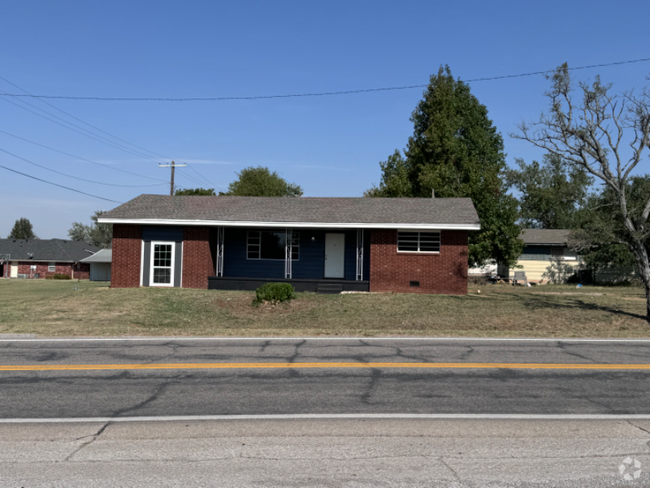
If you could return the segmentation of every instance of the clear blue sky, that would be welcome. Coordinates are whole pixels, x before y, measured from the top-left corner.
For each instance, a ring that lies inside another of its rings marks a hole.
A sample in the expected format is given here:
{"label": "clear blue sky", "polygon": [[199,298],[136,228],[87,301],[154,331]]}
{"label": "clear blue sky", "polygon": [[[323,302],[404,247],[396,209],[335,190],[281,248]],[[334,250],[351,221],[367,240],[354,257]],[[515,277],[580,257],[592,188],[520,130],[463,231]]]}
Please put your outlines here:
{"label": "clear blue sky", "polygon": [[[578,66],[650,57],[648,26],[650,1],[634,1],[456,2],[412,1],[190,1],[100,1],[4,1],[0,23],[0,76],[35,94],[82,96],[171,97],[250,96],[348,90],[428,83],[429,76],[447,63],[456,77],[469,79],[552,69],[564,62]],[[226,188],[240,169],[263,164],[303,187],[306,196],[359,196],[381,177],[378,162],[404,146],[413,129],[408,117],[423,93],[420,89],[327,97],[185,103],[52,100],[48,102],[78,118],[138,146],[192,166],[176,171],[179,186]],[[2,99],[0,103],[0,130],[76,155],[66,156],[0,133],[0,148],[57,171],[113,185],[138,185],[131,187],[108,186],[67,178],[0,152],[0,165],[122,203],[142,193],[168,193],[168,186],[157,180],[125,174],[115,168],[168,182],[169,169],[160,169],[155,161],[108,146],[50,122]],[[0,237],[6,237],[17,218],[27,217],[41,238],[66,237],[73,220],[88,223],[94,210],[115,208],[115,204],[46,185],[0,168]],[[519,121],[535,119],[546,105],[542,95],[547,85],[542,76],[471,83],[472,92],[488,109],[492,119],[504,138],[509,165],[518,157],[540,159],[540,151],[508,136]],[[650,62],[579,71],[580,79],[592,79],[597,73],[620,90],[646,85]],[[42,115],[34,106],[109,138],[35,99],[23,99],[33,107],[8,99]],[[1,79],[0,90],[6,93],[22,93]],[[76,157],[108,165],[93,165]]]}

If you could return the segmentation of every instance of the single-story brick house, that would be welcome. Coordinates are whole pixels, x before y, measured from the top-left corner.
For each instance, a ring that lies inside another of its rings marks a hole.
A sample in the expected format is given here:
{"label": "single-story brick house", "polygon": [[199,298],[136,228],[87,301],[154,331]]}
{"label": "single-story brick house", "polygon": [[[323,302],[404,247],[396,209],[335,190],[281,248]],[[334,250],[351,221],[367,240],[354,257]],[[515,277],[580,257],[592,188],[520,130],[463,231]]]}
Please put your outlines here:
{"label": "single-story brick house", "polygon": [[289,282],[298,290],[336,293],[344,290],[460,294],[467,293],[468,232],[480,229],[479,219],[471,200],[466,198],[323,198],[142,195],[101,216],[97,222],[113,224],[112,287],[130,287],[151,286],[209,289],[254,289],[265,282]]}
{"label": "single-story brick house", "polygon": [[10,239],[0,239],[0,278],[15,278],[42,279],[55,274],[65,274],[74,279],[89,279],[89,265],[80,261],[100,250],[98,247],[82,242],[59,239]]}

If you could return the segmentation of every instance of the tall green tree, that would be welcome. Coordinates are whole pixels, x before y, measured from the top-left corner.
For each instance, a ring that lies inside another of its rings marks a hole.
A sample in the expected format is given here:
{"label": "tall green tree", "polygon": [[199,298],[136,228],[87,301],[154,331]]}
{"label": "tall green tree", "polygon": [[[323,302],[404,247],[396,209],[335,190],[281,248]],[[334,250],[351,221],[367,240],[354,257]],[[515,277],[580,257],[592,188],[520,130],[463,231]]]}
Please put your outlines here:
{"label": "tall green tree", "polygon": [[520,222],[523,227],[530,228],[553,229],[578,229],[584,226],[587,218],[585,207],[589,194],[589,188],[593,183],[593,178],[589,176],[583,168],[570,165],[556,154],[546,154],[541,165],[537,161],[527,164],[521,159],[516,160],[519,169],[506,169],[506,180],[509,186],[514,187],[520,194],[519,200],[520,210]]}
{"label": "tall green tree", "polygon": [[112,245],[113,228],[112,224],[101,224],[97,222],[98,218],[106,211],[95,211],[91,218],[92,223],[88,226],[78,222],[74,222],[68,232],[68,236],[74,241],[86,242],[90,244],[94,245],[103,249],[110,249]]}
{"label": "tall green tree", "polygon": [[582,168],[610,189],[619,210],[611,215],[620,220],[621,242],[626,245],[634,257],[636,267],[645,288],[647,319],[650,323],[650,254],[646,245],[650,230],[650,191],[641,197],[638,205],[632,205],[631,191],[635,170],[647,157],[644,151],[650,147],[650,88],[646,87],[638,94],[629,92],[618,95],[610,93],[611,85],[602,83],[598,76],[593,83],[575,83],[572,78],[566,62],[548,77],[552,87],[546,93],[549,104],[548,112],[542,114],[539,120],[531,124],[522,123],[519,127],[520,132],[514,135],[564,159],[571,164]]}
{"label": "tall green tree", "polygon": [[408,142],[403,156],[398,150],[385,161],[380,163],[382,174],[380,185],[365,192],[365,196],[384,197],[416,197],[431,198],[434,191],[436,197],[468,197],[472,199],[481,221],[481,230],[469,234],[469,266],[482,265],[491,260],[508,265],[514,264],[522,250],[522,242],[517,238],[521,230],[517,224],[517,200],[508,194],[504,179],[504,172],[506,168],[503,139],[489,118],[487,108],[472,95],[468,85],[452,76],[448,65],[430,78],[430,83],[421,100],[411,115],[414,131]]}
{"label": "tall green tree", "polygon": [[175,192],[175,196],[212,196],[216,195],[214,188],[207,189],[201,188],[197,188],[195,189],[177,189]]}
{"label": "tall green tree", "polygon": [[33,226],[27,218],[21,218],[16,220],[14,225],[8,237],[8,238],[13,239],[38,239],[38,237],[34,234],[33,230]]}
{"label": "tall green tree", "polygon": [[299,185],[289,183],[274,171],[272,172],[266,167],[258,166],[260,167],[248,167],[237,173],[238,179],[229,184],[228,192],[222,193],[221,191],[219,195],[246,196],[283,197],[297,197],[302,196],[303,191]]}

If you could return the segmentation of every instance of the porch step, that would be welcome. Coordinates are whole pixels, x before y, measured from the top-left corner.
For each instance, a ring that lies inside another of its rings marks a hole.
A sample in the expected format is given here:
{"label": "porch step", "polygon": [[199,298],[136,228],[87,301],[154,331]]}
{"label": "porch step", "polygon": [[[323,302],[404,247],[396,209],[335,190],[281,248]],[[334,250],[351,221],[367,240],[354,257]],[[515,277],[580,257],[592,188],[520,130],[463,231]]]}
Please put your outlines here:
{"label": "porch step", "polygon": [[325,294],[340,294],[343,290],[343,284],[318,284],[317,286],[316,293]]}

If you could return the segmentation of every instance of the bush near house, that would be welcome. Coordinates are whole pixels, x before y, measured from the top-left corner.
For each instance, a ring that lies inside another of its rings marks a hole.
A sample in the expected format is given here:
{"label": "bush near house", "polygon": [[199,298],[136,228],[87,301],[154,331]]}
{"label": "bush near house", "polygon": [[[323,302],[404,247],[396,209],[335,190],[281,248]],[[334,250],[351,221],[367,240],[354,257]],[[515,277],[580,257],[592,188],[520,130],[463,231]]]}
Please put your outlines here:
{"label": "bush near house", "polygon": [[256,289],[256,297],[252,304],[257,305],[261,303],[268,302],[275,304],[293,299],[296,296],[294,287],[287,283],[267,283]]}

